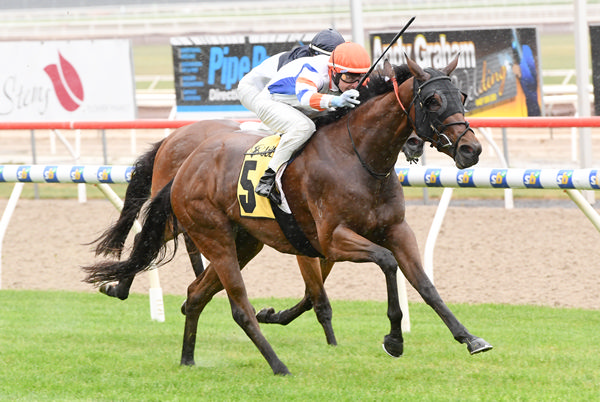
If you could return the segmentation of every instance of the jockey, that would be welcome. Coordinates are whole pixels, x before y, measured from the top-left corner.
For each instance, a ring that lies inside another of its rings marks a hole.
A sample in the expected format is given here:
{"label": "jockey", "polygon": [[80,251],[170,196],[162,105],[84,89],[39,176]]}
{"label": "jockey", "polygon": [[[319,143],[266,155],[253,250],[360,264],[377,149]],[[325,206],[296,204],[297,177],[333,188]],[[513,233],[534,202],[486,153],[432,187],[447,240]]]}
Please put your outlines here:
{"label": "jockey", "polygon": [[354,107],[361,102],[357,99],[359,93],[356,89],[361,78],[370,68],[370,58],[364,47],[356,43],[346,42],[336,47],[329,57],[324,55],[297,59],[282,67],[255,99],[253,105],[255,112],[265,125],[274,131],[281,134],[281,138],[267,169],[254,190],[257,194],[268,198],[277,204],[281,204],[281,197],[275,185],[275,176],[281,165],[288,161],[292,154],[310,138],[316,129],[313,118],[333,108],[344,107]]}
{"label": "jockey", "polygon": [[340,44],[345,42],[344,38],[335,30],[330,28],[321,31],[314,36],[310,44],[297,47],[287,52],[281,52],[265,60],[246,74],[239,82],[237,90],[238,96],[242,105],[247,109],[256,113],[254,109],[254,99],[273,77],[280,68],[291,61],[301,57],[305,57],[314,56],[322,54],[329,56],[334,49]]}

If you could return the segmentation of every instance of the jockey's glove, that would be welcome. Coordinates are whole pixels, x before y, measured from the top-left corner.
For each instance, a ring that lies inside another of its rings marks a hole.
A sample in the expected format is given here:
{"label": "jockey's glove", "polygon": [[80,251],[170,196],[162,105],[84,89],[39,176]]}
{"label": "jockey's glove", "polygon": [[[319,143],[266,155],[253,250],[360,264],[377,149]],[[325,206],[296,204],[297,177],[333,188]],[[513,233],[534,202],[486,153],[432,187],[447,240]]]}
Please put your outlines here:
{"label": "jockey's glove", "polygon": [[338,96],[334,96],[331,100],[330,105],[332,107],[348,107],[353,108],[361,102],[357,99],[360,93],[355,89],[351,89]]}

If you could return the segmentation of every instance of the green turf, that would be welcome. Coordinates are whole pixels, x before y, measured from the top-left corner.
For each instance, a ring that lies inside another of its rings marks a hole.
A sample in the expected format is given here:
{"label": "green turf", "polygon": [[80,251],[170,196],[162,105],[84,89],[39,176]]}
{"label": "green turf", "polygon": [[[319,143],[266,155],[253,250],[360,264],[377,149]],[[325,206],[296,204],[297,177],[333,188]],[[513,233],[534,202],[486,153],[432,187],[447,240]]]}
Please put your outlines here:
{"label": "green turf", "polygon": [[[288,377],[274,377],[268,365],[240,328],[232,320],[227,299],[218,296],[207,307],[200,318],[195,367],[179,367],[179,361],[184,318],[178,313],[181,297],[165,296],[166,323],[150,321],[147,295],[138,294],[123,302],[94,293],[22,291],[2,290],[0,296],[0,399],[34,401],[64,400],[123,401],[308,401],[381,401],[385,400],[416,401],[595,401],[600,393],[600,359],[597,333],[600,326],[600,311],[500,305],[450,305],[454,312],[470,330],[493,344],[495,350],[471,357],[464,346],[455,342],[436,314],[423,303],[411,303],[412,331],[405,335],[405,355],[399,359],[390,358],[381,350],[381,341],[389,328],[385,303],[333,301],[334,324],[339,346],[327,346],[321,329],[311,311],[287,327],[262,325],[265,335],[293,375]],[[272,299],[252,301],[256,309],[270,304],[278,309],[291,305],[293,300]]]}

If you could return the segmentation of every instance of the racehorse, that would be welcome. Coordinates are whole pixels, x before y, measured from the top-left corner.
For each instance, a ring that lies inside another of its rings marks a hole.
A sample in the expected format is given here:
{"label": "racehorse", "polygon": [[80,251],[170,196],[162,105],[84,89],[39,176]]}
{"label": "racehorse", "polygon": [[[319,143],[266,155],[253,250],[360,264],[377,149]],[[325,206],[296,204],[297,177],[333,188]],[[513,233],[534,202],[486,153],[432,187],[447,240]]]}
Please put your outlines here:
{"label": "racehorse", "polygon": [[[120,257],[129,233],[140,213],[145,203],[172,179],[183,162],[202,141],[211,136],[218,135],[222,133],[240,129],[240,124],[232,120],[204,120],[177,129],[166,138],[153,144],[150,150],[139,157],[134,163],[133,173],[123,201],[123,207],[116,222],[111,226],[98,238],[91,243],[97,243],[95,252],[96,256],[100,255]],[[106,283],[100,287],[100,291],[109,296],[123,300],[127,299],[134,277],[120,280],[118,284]],[[414,162],[422,155],[424,141],[412,132],[410,137],[403,146],[402,151],[405,155],[407,161]],[[183,233],[184,240],[195,275],[198,276],[204,269],[198,250],[185,233]],[[303,260],[311,257],[297,256]]]}
{"label": "racehorse", "polygon": [[[113,255],[120,258],[128,235],[143,206],[150,197],[155,194],[172,179],[183,162],[201,142],[211,136],[217,136],[222,133],[240,129],[240,124],[231,120],[207,120],[188,125],[177,129],[166,138],[156,143],[135,161],[133,173],[125,195],[123,207],[117,221],[97,239],[96,255]],[[309,289],[314,285],[310,282],[311,277],[307,275],[305,296],[297,306],[276,314],[272,308],[262,309],[258,315],[259,322],[287,324],[312,307]],[[105,283],[100,288],[101,293],[124,300],[127,298],[135,276],[131,276],[116,283]],[[424,141],[412,132],[402,149],[407,161],[412,162],[416,160],[422,155]],[[205,270],[199,252],[187,234],[182,233],[195,276],[199,275]],[[298,263],[302,272],[310,272],[320,268],[318,259],[305,256],[297,255]],[[332,330],[325,326],[326,337],[329,343],[335,345],[336,341]],[[332,267],[322,268],[322,282],[324,282]]]}
{"label": "racehorse", "polygon": [[[376,95],[366,98],[356,109],[330,124],[319,128],[298,156],[289,164],[282,179],[282,188],[302,232],[327,263],[339,261],[374,262],[382,269],[386,279],[390,333],[384,337],[384,349],[394,357],[403,354],[403,343],[396,277],[398,265],[412,285],[442,319],[458,342],[465,343],[471,354],[487,351],[493,347],[483,339],[473,335],[460,323],[444,303],[423,270],[414,234],[404,219],[404,200],[401,186],[394,171],[394,165],[402,146],[413,129],[436,145],[439,151],[453,158],[458,168],[465,168],[476,164],[482,149],[465,119],[461,94],[448,77],[457,65],[457,58],[442,70],[422,69],[409,58],[407,65],[393,69],[386,61],[385,70],[389,80],[382,76],[372,76],[366,88],[361,88],[361,100],[366,92]],[[279,251],[292,254],[299,253],[286,238],[276,221],[242,217],[236,197],[237,178],[244,154],[259,138],[233,131],[204,140],[180,167],[174,179],[155,195],[149,204],[140,237],[127,260],[119,262],[103,262],[84,268],[89,283],[102,283],[128,278],[147,269],[154,261],[165,262],[165,236],[172,238],[180,226],[211,263],[189,286],[181,364],[193,365],[198,316],[214,295],[223,288],[227,291],[234,318],[261,352],[275,374],[289,374],[288,369],[278,357],[262,333],[246,293],[240,270],[267,244]],[[321,285],[314,306],[318,319],[331,320],[331,308]]]}

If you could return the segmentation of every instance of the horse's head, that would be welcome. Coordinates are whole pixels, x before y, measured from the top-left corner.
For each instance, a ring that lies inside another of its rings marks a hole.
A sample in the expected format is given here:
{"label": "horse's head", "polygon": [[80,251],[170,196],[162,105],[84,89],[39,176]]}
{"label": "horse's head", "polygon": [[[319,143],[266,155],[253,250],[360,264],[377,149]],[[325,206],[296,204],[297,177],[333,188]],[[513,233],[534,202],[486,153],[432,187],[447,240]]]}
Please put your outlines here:
{"label": "horse's head", "polygon": [[480,144],[464,116],[463,95],[456,86],[452,84],[449,75],[457,67],[458,57],[442,70],[427,69],[423,70],[417,63],[407,57],[407,65],[413,75],[413,90],[412,101],[408,109],[408,114],[412,121],[413,127],[418,136],[424,140],[428,141],[440,151],[452,157],[458,168],[467,168],[477,163],[482,149]]}

